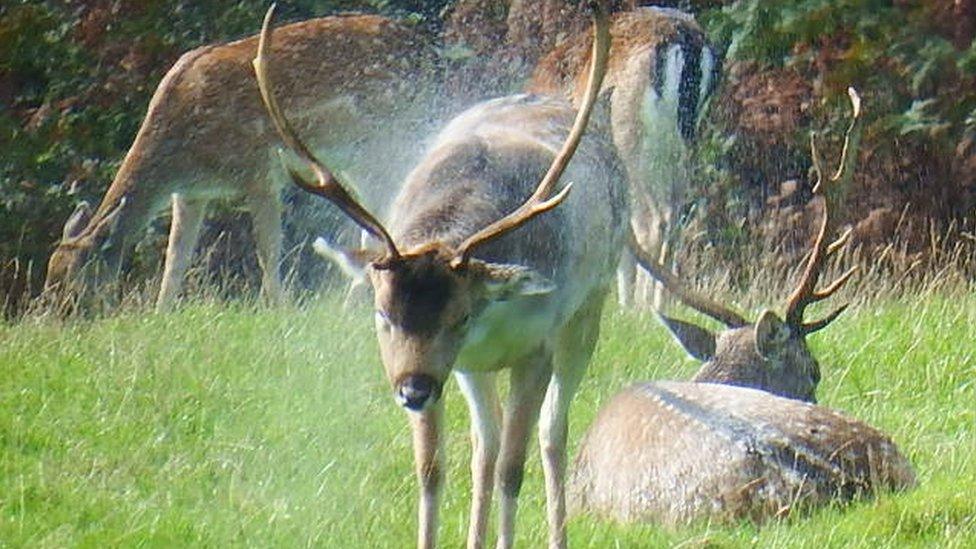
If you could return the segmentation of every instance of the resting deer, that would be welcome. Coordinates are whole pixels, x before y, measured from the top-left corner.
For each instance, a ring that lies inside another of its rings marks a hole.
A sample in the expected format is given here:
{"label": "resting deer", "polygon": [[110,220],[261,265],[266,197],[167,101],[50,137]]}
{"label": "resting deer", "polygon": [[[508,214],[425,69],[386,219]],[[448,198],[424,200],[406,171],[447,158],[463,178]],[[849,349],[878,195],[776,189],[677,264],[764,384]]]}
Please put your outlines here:
{"label": "resting deer", "polygon": [[[483,545],[495,479],[501,492],[498,546],[511,547],[517,503],[530,433],[537,421],[545,476],[551,545],[565,546],[564,474],[568,408],[596,342],[602,305],[625,239],[626,199],[622,170],[611,143],[591,133],[582,138],[600,86],[609,44],[606,14],[594,5],[594,56],[585,97],[575,119],[572,106],[549,98],[517,95],[480,103],[452,120],[409,174],[391,208],[389,224],[383,224],[351,197],[332,172],[304,146],[276,103],[268,77],[271,11],[265,21],[255,69],[263,98],[285,144],[312,168],[318,183],[309,183],[293,172],[293,181],[305,190],[327,198],[382,244],[381,250],[345,251],[351,263],[362,269],[374,295],[376,332],[382,361],[396,400],[407,412],[413,431],[416,472],[420,483],[419,546],[434,546],[443,469],[443,390],[452,371],[470,407],[474,448],[472,461],[473,493],[468,539],[471,548]],[[495,387],[496,375],[507,369],[512,383],[502,416]],[[562,173],[577,185],[553,192]]]}
{"label": "resting deer", "polygon": [[[177,296],[199,234],[207,203],[214,198],[243,198],[251,214],[262,277],[262,294],[274,301],[282,294],[279,276],[282,206],[278,195],[285,176],[275,152],[278,142],[264,110],[249,66],[257,45],[256,35],[236,42],[202,47],[184,54],[161,81],[153,96],[145,118],[110,187],[93,215],[86,203],[80,204],[65,225],[62,238],[49,261],[45,287],[47,291],[80,289],[116,277],[121,260],[139,238],[141,230],[171,202],[172,218],[164,270],[157,302],[159,309],[170,305]],[[426,115],[418,100],[436,80],[435,52],[420,32],[387,18],[363,15],[319,18],[281,27],[275,49],[284,64],[278,77],[281,87],[290,91],[285,107],[303,116],[295,122],[309,133],[316,152],[338,164],[379,156],[385,162],[358,162],[347,169],[362,188],[371,186],[363,182],[398,177],[399,155],[409,155],[414,131]]]}
{"label": "resting deer", "polygon": [[[702,30],[690,15],[673,9],[641,8],[614,14],[611,25],[612,47],[604,89],[609,90],[613,138],[627,170],[632,204],[631,225],[643,247],[668,265],[677,231],[678,218],[689,186],[688,157],[703,106],[712,94],[720,77],[722,59],[708,43]],[[540,62],[527,88],[531,91],[546,93],[566,93],[577,103],[582,94],[582,83],[576,79],[577,68],[586,62],[590,38],[581,34],[563,43]],[[631,254],[625,252],[618,273],[618,298],[625,307],[650,297],[651,281],[637,269]],[[662,298],[659,288],[654,291],[653,302],[659,308]]]}
{"label": "resting deer", "polygon": [[[820,321],[803,322],[804,308],[835,293],[854,271],[848,271],[824,290],[815,289],[826,258],[842,246],[849,232],[828,247],[826,237],[833,229],[829,208],[825,199],[823,221],[801,281],[787,302],[785,321],[767,310],[754,325],[730,309],[681,286],[657,259],[632,243],[637,260],[685,304],[726,324],[730,328],[718,337],[695,325],[667,318],[663,320],[692,355],[706,362],[691,383],[659,382],[638,384],[622,391],[603,407],[584,437],[571,477],[571,489],[576,507],[623,521],[645,520],[674,525],[700,519],[718,520],[763,519],[784,514],[796,508],[888,489],[902,489],[914,485],[914,472],[889,437],[860,421],[811,402],[819,377],[819,367],[805,344],[805,336],[823,328],[845,309],[843,305]],[[847,136],[842,162],[831,183],[843,186],[855,161],[860,119],[859,101],[852,90],[855,117]],[[821,197],[828,192],[819,181],[813,192]]]}

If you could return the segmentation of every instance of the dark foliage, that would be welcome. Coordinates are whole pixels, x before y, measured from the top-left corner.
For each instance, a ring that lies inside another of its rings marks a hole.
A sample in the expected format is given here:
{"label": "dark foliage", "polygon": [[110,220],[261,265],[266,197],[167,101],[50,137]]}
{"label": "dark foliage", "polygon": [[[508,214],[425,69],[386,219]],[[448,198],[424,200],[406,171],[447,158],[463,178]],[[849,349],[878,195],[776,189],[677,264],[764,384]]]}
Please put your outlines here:
{"label": "dark foliage", "polygon": [[[848,0],[741,0],[719,9],[705,10],[701,18],[717,42],[728,45],[726,94],[716,110],[720,121],[713,131],[711,167],[720,166],[727,193],[737,198],[730,202],[741,206],[737,213],[715,211],[723,205],[711,201],[717,219],[741,217],[742,210],[784,203],[782,182],[799,179],[800,189],[792,203],[803,203],[810,163],[808,134],[813,127],[832,137],[836,148],[847,117],[846,87],[855,85],[865,100],[867,125],[857,178],[848,197],[847,219],[853,223],[871,216],[898,217],[903,213],[917,220],[935,220],[940,227],[972,217],[976,192],[976,55],[973,2]],[[862,235],[862,241],[885,245],[893,234]],[[924,230],[914,237],[917,249],[926,246]],[[921,230],[928,223],[914,223]]]}

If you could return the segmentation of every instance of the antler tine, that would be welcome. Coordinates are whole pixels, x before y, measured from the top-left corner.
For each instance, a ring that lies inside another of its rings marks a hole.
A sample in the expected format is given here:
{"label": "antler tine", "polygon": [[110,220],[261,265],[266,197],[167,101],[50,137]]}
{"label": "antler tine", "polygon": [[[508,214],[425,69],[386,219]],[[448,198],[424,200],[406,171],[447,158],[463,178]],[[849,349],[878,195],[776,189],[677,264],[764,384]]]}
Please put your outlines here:
{"label": "antler tine", "polygon": [[[858,270],[858,266],[856,265],[846,271],[826,287],[821,290],[815,290],[810,297],[809,303],[819,302],[828,298],[839,290]],[[842,248],[847,242],[853,231],[848,227],[844,234],[827,247],[824,256],[829,257]]]}
{"label": "antler tine", "polygon": [[810,137],[810,141],[811,159],[814,171],[816,175],[816,181],[813,187],[813,194],[819,194],[821,190],[823,182],[823,161],[816,140],[816,136],[814,132],[811,132]]}
{"label": "antler tine", "polygon": [[646,271],[682,302],[692,308],[723,323],[730,328],[737,328],[751,324],[748,320],[734,311],[697,293],[683,286],[676,276],[671,273],[665,266],[651,256],[639,243],[631,228],[629,235],[629,246],[637,261]]}
{"label": "antler tine", "polygon": [[559,205],[568,195],[573,184],[568,184],[556,195],[548,199],[544,200],[552,191],[574,154],[585,131],[602,83],[606,68],[610,44],[609,23],[607,13],[599,2],[593,0],[590,4],[593,14],[594,39],[591,64],[585,94],[571,130],[561,149],[533,194],[519,207],[511,213],[477,232],[468,238],[458,247],[453,265],[457,266],[466,265],[473,250],[477,247],[500,236],[525,223],[534,217]]}
{"label": "antler tine", "polygon": [[843,234],[827,247],[827,251],[826,252],[828,256],[832,255],[845,246],[848,242],[852,234],[853,229],[849,227],[845,230]]}
{"label": "antler tine", "polygon": [[829,297],[841,288],[853,275],[858,270],[858,266],[855,265],[846,271],[825,288],[814,292],[811,297],[811,302],[819,302]]}
{"label": "antler tine", "polygon": [[276,5],[272,3],[265,15],[259,40],[257,55],[252,61],[261,96],[267,111],[278,133],[285,145],[306,162],[315,175],[318,183],[314,184],[307,181],[295,171],[289,168],[289,173],[296,186],[310,193],[326,198],[363,229],[383,242],[387,250],[386,261],[398,259],[400,255],[392,238],[382,224],[359,203],[334,175],[310,150],[298,137],[294,129],[285,117],[272,91],[272,87],[268,74],[268,64],[270,57],[270,46],[272,35],[272,21]]}
{"label": "antler tine", "polygon": [[818,331],[833,322],[836,318],[848,308],[849,303],[844,303],[831,312],[831,313],[822,319],[814,322],[804,324],[799,327],[800,334],[805,335]]}
{"label": "antler tine", "polygon": [[829,179],[831,189],[825,188],[821,161],[815,140],[811,135],[811,153],[817,178],[817,182],[812,192],[823,200],[823,218],[810,256],[799,284],[787,301],[786,322],[806,333],[814,331],[811,327],[821,328],[838,316],[843,309],[842,307],[824,319],[812,324],[803,324],[803,312],[808,305],[827,298],[839,289],[854,274],[854,269],[849,270],[821,292],[816,291],[816,285],[828,257],[844,246],[850,235],[848,231],[829,246],[826,241],[827,234],[834,228],[828,197],[833,189],[846,187],[850,180],[857,157],[856,151],[859,145],[861,122],[861,100],[855,89],[850,87],[848,91],[852,107],[852,119],[845,136],[841,159],[835,172]]}

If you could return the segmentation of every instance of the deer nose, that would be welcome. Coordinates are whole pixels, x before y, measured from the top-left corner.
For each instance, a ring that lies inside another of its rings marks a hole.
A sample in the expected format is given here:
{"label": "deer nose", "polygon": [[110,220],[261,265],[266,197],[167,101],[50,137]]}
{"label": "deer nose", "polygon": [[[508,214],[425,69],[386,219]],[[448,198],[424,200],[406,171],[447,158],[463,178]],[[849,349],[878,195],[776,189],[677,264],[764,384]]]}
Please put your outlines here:
{"label": "deer nose", "polygon": [[402,406],[412,411],[422,411],[426,406],[435,402],[439,396],[441,390],[441,386],[439,382],[431,376],[424,374],[418,375],[411,375],[402,379],[398,385],[396,392],[396,398],[398,403]]}

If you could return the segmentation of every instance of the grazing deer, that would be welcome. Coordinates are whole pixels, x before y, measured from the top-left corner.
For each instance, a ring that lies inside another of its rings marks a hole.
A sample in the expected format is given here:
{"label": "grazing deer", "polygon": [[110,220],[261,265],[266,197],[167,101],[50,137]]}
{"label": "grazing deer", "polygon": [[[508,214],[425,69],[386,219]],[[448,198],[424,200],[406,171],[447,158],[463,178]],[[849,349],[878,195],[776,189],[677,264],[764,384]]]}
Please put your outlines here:
{"label": "grazing deer", "polygon": [[[818,322],[803,322],[804,308],[833,294],[854,274],[850,269],[824,290],[815,289],[826,259],[845,244],[849,231],[828,247],[826,238],[835,227],[825,198],[822,223],[800,283],[788,300],[785,321],[767,310],[754,325],[737,313],[684,287],[658,260],[634,242],[630,243],[639,263],[685,304],[726,324],[730,328],[717,337],[696,325],[661,316],[665,323],[691,355],[707,362],[691,382],[640,383],[617,394],[601,411],[585,435],[570,479],[574,506],[623,521],[645,520],[674,525],[700,519],[722,520],[761,519],[784,514],[798,506],[813,505],[835,499],[848,499],[885,488],[900,489],[914,485],[913,469],[887,436],[862,422],[811,402],[820,377],[818,364],[806,346],[805,336],[828,325],[846,306],[842,306]],[[840,166],[831,179],[833,186],[846,187],[855,161],[860,129],[860,108],[858,96],[851,89],[854,117],[846,137]],[[818,180],[813,192],[819,197],[827,194],[815,145],[813,151]]]}
{"label": "grazing deer", "polygon": [[[613,139],[627,170],[632,206],[631,225],[641,244],[665,264],[669,264],[680,210],[684,204],[689,183],[688,156],[702,108],[713,92],[720,77],[721,58],[707,41],[702,30],[690,15],[673,9],[642,8],[614,14],[611,26],[613,42],[604,88],[609,91]],[[577,103],[582,93],[577,68],[586,62],[589,36],[580,34],[562,44],[540,62],[527,88],[532,92],[568,94]],[[651,280],[637,270],[632,254],[625,253],[618,271],[618,298],[625,307],[649,297]],[[662,298],[659,286],[654,292],[654,305],[660,307]]]}
{"label": "grazing deer", "polygon": [[[381,358],[397,402],[407,411],[413,432],[416,470],[420,485],[418,545],[429,548],[435,543],[443,464],[443,389],[452,370],[471,410],[474,451],[472,459],[473,493],[468,539],[469,547],[483,546],[495,481],[501,492],[498,546],[512,546],[516,507],[530,434],[537,420],[545,479],[551,545],[565,546],[564,470],[568,407],[596,343],[601,308],[625,239],[626,199],[622,168],[610,142],[590,133],[582,138],[602,81],[609,45],[607,16],[594,4],[594,53],[584,100],[574,119],[573,107],[555,99],[518,95],[484,102],[460,114],[445,127],[405,181],[384,225],[351,197],[329,169],[306,148],[277,105],[268,76],[271,10],[265,21],[255,69],[263,99],[284,143],[313,169],[317,185],[292,172],[294,182],[307,191],[326,197],[381,243],[382,250],[345,251],[350,264],[362,269],[374,295],[375,323]],[[503,414],[496,395],[496,376],[507,368],[511,383]],[[553,193],[562,173],[578,185]]]}
{"label": "grazing deer", "polygon": [[[275,152],[278,142],[266,115],[249,65],[258,44],[256,35],[236,42],[202,47],[184,54],[165,76],[153,95],[145,118],[112,183],[94,214],[82,202],[65,224],[62,238],[49,260],[45,290],[75,290],[117,276],[122,258],[139,238],[140,231],[171,202],[172,220],[157,307],[164,308],[176,299],[197,240],[207,203],[214,198],[244,198],[252,218],[259,262],[263,273],[261,293],[275,301],[280,295],[279,260],[282,239],[280,189],[285,177]],[[358,183],[403,176],[398,170],[428,109],[420,110],[420,101],[436,78],[436,53],[420,32],[385,17],[357,15],[320,18],[284,26],[279,31],[274,54],[284,61],[278,83],[290,91],[285,107],[302,115],[296,122],[301,129],[313,129],[311,143],[318,154],[346,167]],[[383,162],[355,160],[382,157]]]}

